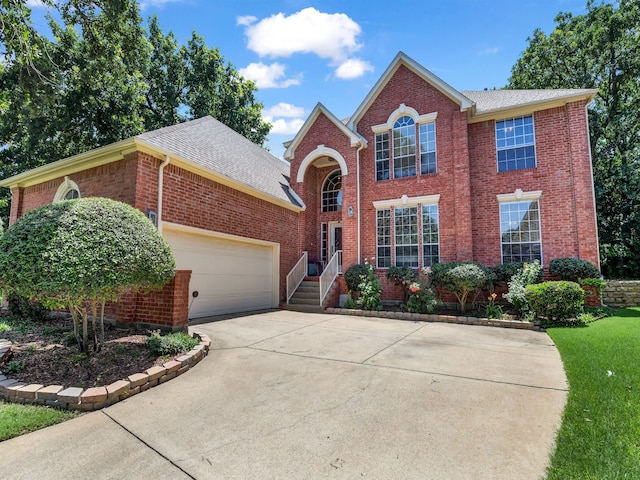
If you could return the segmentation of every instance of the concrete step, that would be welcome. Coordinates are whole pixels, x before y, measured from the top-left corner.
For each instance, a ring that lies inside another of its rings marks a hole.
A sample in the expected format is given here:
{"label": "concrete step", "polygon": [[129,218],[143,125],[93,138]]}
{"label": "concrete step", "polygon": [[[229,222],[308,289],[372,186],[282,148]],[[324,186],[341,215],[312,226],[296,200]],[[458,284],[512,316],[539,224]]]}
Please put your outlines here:
{"label": "concrete step", "polygon": [[294,294],[290,300],[289,299],[289,304],[306,305],[315,305],[320,306],[320,300],[318,296],[310,298],[304,298],[298,297]]}
{"label": "concrete step", "polygon": [[318,291],[313,292],[303,291],[297,290],[292,297],[293,298],[306,299],[315,299],[318,303],[320,298],[319,293]]}
{"label": "concrete step", "polygon": [[309,305],[289,304],[284,306],[284,309],[288,310],[309,313],[321,313],[323,312],[322,308],[318,305],[313,306]]}

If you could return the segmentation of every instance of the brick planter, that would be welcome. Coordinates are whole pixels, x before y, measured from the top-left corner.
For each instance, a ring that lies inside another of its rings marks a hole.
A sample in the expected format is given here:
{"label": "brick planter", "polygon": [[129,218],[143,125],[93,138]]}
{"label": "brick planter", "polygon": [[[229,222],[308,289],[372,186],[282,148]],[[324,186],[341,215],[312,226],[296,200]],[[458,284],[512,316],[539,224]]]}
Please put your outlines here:
{"label": "brick planter", "polygon": [[[83,389],[75,387],[65,388],[60,385],[52,385],[28,384],[0,375],[0,398],[10,402],[46,405],[65,409],[87,411],[97,410],[111,405],[129,397],[172,379],[187,371],[198,363],[208,354],[211,342],[206,334],[194,333],[195,337],[199,338],[200,342],[195,348],[177,359],[165,363],[161,366],[154,366],[141,373],[134,373],[123,379],[106,386]],[[0,340],[0,362],[10,353],[10,343]]]}

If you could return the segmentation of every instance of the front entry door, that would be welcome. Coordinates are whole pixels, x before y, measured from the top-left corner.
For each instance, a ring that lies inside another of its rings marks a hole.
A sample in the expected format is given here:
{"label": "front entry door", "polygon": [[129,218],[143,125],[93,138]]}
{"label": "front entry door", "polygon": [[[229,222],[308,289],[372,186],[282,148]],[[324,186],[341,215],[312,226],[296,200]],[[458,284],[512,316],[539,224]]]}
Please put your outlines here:
{"label": "front entry door", "polygon": [[338,251],[339,252],[338,263],[338,271],[342,273],[342,224],[339,222],[333,222],[329,224],[329,260],[333,257],[334,253]]}

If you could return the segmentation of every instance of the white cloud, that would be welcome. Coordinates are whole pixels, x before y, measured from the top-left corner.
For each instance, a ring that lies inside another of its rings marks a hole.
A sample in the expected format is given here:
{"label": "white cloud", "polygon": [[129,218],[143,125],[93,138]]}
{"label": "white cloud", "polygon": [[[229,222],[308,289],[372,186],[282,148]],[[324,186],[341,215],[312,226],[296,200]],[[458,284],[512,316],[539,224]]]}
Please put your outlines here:
{"label": "white cloud", "polygon": [[491,48],[486,48],[478,52],[479,55],[494,55],[498,53],[500,49],[497,47],[489,47]]}
{"label": "white cloud", "polygon": [[347,15],[341,13],[327,14],[310,7],[287,16],[282,13],[275,14],[256,23],[255,19],[247,22],[246,17],[242,17],[245,27],[245,33],[248,38],[248,48],[261,56],[282,57],[288,57],[295,53],[312,53],[326,59],[330,59],[334,65],[342,63],[363,46],[356,40],[361,32],[361,27]]}
{"label": "white cloud", "polygon": [[239,73],[244,77],[255,82],[258,88],[266,89],[267,88],[286,88],[293,85],[300,85],[302,76],[301,74],[294,78],[284,78],[286,66],[276,62],[270,65],[260,63],[250,63],[247,67],[239,69]]}
{"label": "white cloud", "polygon": [[26,2],[26,6],[30,8],[47,8],[46,5],[43,4],[41,0],[27,0]]}
{"label": "white cloud", "polygon": [[300,129],[304,123],[304,119],[297,119],[287,120],[283,119],[271,120],[265,118],[265,120],[272,124],[272,128],[269,134],[292,135],[297,133]]}
{"label": "white cloud", "polygon": [[357,78],[363,75],[367,72],[373,71],[373,67],[370,63],[360,59],[354,58],[344,61],[336,70],[336,77],[343,79],[352,79]]}
{"label": "white cloud", "polygon": [[144,10],[148,8],[163,8],[166,4],[173,3],[180,3],[186,0],[141,0],[140,3],[140,10]]}
{"label": "white cloud", "polygon": [[263,110],[262,115],[264,121],[271,123],[272,127],[270,134],[293,135],[301,128],[304,123],[304,119],[305,111],[303,107],[299,107],[288,103],[281,102],[271,107]]}
{"label": "white cloud", "polygon": [[289,118],[298,117],[302,117],[305,115],[305,111],[303,107],[299,107],[285,102],[281,102],[276,105],[267,109],[263,110],[263,116],[274,117],[285,117]]}
{"label": "white cloud", "polygon": [[238,16],[236,19],[236,25],[239,25],[248,26],[255,22],[257,19],[257,17],[249,15],[245,16]]}

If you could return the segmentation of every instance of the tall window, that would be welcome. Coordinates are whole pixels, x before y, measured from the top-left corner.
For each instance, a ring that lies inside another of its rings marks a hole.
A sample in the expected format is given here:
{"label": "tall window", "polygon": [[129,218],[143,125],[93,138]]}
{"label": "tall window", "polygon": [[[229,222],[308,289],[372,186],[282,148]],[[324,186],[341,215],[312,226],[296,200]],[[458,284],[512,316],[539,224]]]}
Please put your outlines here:
{"label": "tall window", "polygon": [[436,159],[436,145],[435,122],[432,122],[419,125],[420,157],[420,170],[421,174],[433,174],[437,172]]}
{"label": "tall window", "polygon": [[394,212],[395,234],[395,265],[401,267],[419,267],[418,250],[418,224],[417,207],[403,207],[401,208],[395,208]]}
{"label": "tall window", "polygon": [[391,237],[391,217],[389,208],[384,210],[379,210],[376,212],[377,218],[376,254],[377,268],[388,268],[391,264],[391,250],[392,246]]}
{"label": "tall window", "polygon": [[422,237],[423,259],[423,266],[428,267],[439,262],[439,230],[438,205],[422,205]]}
{"label": "tall window", "polygon": [[538,200],[500,203],[500,221],[502,256],[502,263],[542,260],[541,253],[541,234],[539,204]]}
{"label": "tall window", "polygon": [[390,177],[389,150],[389,136],[388,132],[376,134],[375,141],[376,169],[376,180],[388,180]]}
{"label": "tall window", "polygon": [[326,212],[341,211],[342,203],[342,188],[341,171],[337,170],[330,174],[325,181],[322,190],[322,212]]}
{"label": "tall window", "polygon": [[395,122],[393,130],[393,156],[394,178],[399,178],[416,175],[416,139],[415,122],[410,116],[402,116]]}
{"label": "tall window", "polygon": [[496,122],[496,139],[498,171],[502,172],[536,167],[535,144],[533,116],[529,115]]}

